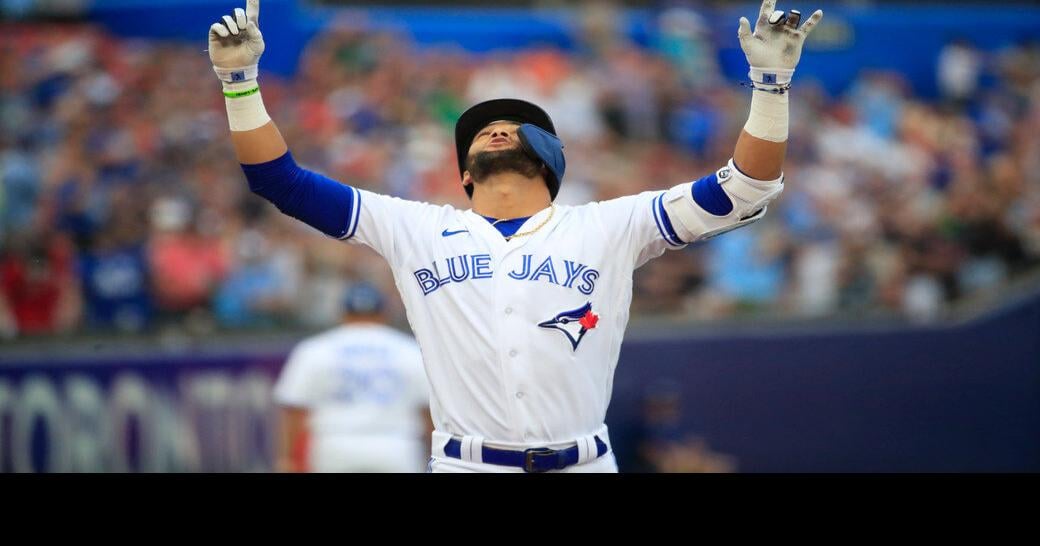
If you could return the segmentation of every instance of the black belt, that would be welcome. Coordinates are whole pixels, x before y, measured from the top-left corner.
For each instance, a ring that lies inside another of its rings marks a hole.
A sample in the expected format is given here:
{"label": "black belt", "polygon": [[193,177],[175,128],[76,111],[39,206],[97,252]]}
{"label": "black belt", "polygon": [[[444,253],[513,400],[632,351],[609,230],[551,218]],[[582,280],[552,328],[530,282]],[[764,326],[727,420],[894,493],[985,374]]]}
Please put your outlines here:
{"label": "black belt", "polygon": [[[551,470],[559,470],[578,463],[579,458],[579,450],[577,446],[559,450],[555,450],[547,448],[532,448],[521,451],[499,449],[482,446],[482,463],[522,468],[526,472],[545,472]],[[461,459],[461,450],[462,442],[452,437],[444,447],[445,456]],[[608,450],[607,446],[597,435],[595,439],[597,458],[605,454]]]}

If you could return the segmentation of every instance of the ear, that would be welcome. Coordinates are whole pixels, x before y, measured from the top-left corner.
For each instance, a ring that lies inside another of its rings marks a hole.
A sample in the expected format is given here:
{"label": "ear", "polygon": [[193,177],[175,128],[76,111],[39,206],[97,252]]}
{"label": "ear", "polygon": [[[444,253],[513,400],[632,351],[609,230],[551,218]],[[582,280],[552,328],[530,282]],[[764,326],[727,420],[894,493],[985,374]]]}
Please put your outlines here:
{"label": "ear", "polygon": [[473,181],[471,176],[468,170],[463,172],[462,184],[464,187],[473,184]]}

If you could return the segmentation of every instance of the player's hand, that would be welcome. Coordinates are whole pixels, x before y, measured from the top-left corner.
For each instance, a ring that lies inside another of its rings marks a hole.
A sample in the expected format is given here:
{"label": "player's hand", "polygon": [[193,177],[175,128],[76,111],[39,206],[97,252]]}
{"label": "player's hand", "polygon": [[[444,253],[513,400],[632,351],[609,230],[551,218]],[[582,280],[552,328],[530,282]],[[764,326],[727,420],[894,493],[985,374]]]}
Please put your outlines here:
{"label": "player's hand", "polygon": [[215,71],[224,82],[237,82],[256,79],[259,59],[265,48],[263,37],[258,27],[259,7],[259,0],[246,0],[246,9],[236,8],[233,16],[225,15],[220,22],[214,23],[209,29],[209,55]]}
{"label": "player's hand", "polygon": [[756,84],[779,85],[789,84],[795,68],[798,64],[805,39],[823,17],[822,10],[816,10],[800,28],[801,13],[795,9],[787,13],[775,9],[776,0],[763,0],[753,33],[748,20],[744,17],[740,18],[738,37],[742,49],[751,68],[749,75]]}

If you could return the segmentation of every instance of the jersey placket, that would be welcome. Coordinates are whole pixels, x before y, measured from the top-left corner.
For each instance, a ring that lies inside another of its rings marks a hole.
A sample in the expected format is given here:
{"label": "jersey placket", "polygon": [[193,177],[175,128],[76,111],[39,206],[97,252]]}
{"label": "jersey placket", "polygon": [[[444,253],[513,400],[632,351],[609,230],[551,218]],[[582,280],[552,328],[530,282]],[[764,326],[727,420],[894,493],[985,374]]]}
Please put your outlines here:
{"label": "jersey placket", "polygon": [[[525,312],[526,306],[523,282],[509,277],[509,273],[521,265],[521,249],[543,234],[539,233],[531,236],[506,241],[499,232],[481,217],[482,227],[480,235],[493,238],[494,286],[493,302],[496,332],[495,338],[504,342],[498,349],[499,366],[502,372],[504,394],[507,398],[512,429],[524,432],[517,440],[531,440],[530,404],[537,398],[537,393],[530,392],[528,381],[531,351],[528,336],[530,329],[529,318]],[[544,220],[545,212],[529,219],[517,232],[526,230]],[[547,234],[552,226],[547,225],[543,229]]]}
{"label": "jersey placket", "polygon": [[[516,325],[506,323],[502,303],[508,295],[508,286],[504,286],[503,280],[505,276],[502,272],[504,257],[509,251],[508,244],[500,233],[485,219],[468,209],[461,216],[462,222],[468,227],[475,247],[491,256],[492,278],[485,280],[491,283],[491,306],[488,323],[493,330],[492,340],[510,340],[509,330]],[[498,367],[498,387],[503,398],[502,405],[508,414],[501,417],[509,423],[510,430],[516,426],[518,413],[516,403],[513,373],[508,354],[511,346],[498,345],[488,348],[493,352],[484,354],[495,360],[492,364]],[[515,314],[516,310],[514,305],[511,312]],[[503,440],[512,440],[512,438],[503,438]]]}
{"label": "jersey placket", "polygon": [[507,250],[500,255],[495,272],[494,296],[496,321],[499,330],[497,339],[504,341],[499,348],[500,367],[503,373],[503,386],[511,412],[512,428],[517,431],[526,430],[527,426],[524,417],[528,412],[525,407],[529,397],[523,371],[527,355],[526,328],[520,295],[516,289],[517,281],[508,277],[512,263],[511,256],[516,256],[514,252]]}

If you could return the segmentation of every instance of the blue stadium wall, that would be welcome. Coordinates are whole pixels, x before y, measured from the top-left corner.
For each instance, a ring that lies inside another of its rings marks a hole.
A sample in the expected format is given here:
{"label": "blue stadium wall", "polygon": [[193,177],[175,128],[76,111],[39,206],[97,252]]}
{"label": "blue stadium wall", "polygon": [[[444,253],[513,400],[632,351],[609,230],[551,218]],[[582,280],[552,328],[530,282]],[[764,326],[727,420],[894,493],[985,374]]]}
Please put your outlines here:
{"label": "blue stadium wall", "polygon": [[[1039,294],[984,317],[960,325],[941,327],[893,327],[824,332],[793,329],[733,334],[692,334],[684,338],[635,336],[624,344],[607,421],[622,471],[633,469],[640,436],[639,416],[644,397],[666,385],[677,394],[680,406],[679,436],[702,438],[711,450],[732,457],[739,472],[1040,472],[1040,298]],[[121,357],[12,358],[0,350],[0,471],[265,471],[272,468],[275,412],[269,394],[286,352],[281,350],[159,356],[124,351]]]}
{"label": "blue stadium wall", "polygon": [[633,458],[639,435],[638,417],[644,398],[663,383],[679,390],[682,432],[704,438],[711,450],[735,457],[740,472],[1040,472],[1040,295],[987,316],[961,325],[938,327],[896,326],[861,330],[710,335],[694,339],[646,340],[624,344],[616,377],[614,399],[607,417],[614,436],[622,440],[617,450],[622,463]]}
{"label": "blue stadium wall", "polygon": [[[1040,7],[1027,5],[960,4],[953,6],[886,3],[880,6],[852,6],[808,1],[799,7],[804,11],[817,6],[826,11],[825,21],[814,33],[799,67],[799,81],[817,80],[833,93],[844,91],[862,69],[888,69],[904,74],[917,94],[928,97],[936,95],[935,59],[942,46],[951,38],[964,36],[981,48],[992,52],[1040,35]],[[528,10],[512,8],[416,8],[386,7],[349,10],[345,19],[366,28],[403,31],[418,45],[453,44],[476,53],[535,45],[548,45],[571,50],[575,45],[576,21],[572,13],[561,10]],[[87,17],[120,35],[196,41],[204,59],[205,37],[209,25],[243,1],[177,0],[159,3],[145,0],[94,0]],[[262,60],[265,71],[291,76],[307,41],[336,18],[332,10],[292,0],[264,0],[261,13],[261,27],[270,45]],[[726,77],[736,83],[746,76],[746,62],[735,38],[738,17],[743,15],[753,19],[759,3],[750,2],[704,12],[706,19],[716,30],[720,62]],[[638,43],[649,44],[655,33],[655,10],[636,9],[623,12],[622,23],[625,33]]]}

